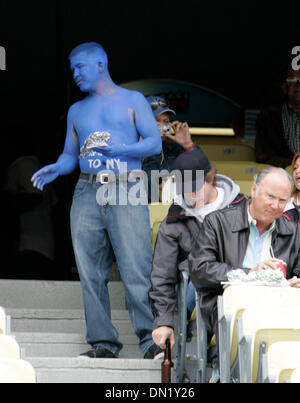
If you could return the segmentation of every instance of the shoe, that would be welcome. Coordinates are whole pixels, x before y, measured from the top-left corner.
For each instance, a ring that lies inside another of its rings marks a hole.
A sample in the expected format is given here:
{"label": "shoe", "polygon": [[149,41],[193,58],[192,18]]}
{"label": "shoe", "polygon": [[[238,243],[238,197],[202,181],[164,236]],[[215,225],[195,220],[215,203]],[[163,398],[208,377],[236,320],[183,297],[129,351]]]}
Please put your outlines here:
{"label": "shoe", "polygon": [[158,359],[162,359],[164,356],[164,350],[163,350],[158,346],[155,344],[153,344],[144,355],[144,359],[153,359],[157,360]]}
{"label": "shoe", "polygon": [[96,346],[92,347],[92,349],[87,352],[80,355],[80,357],[97,358],[117,358],[117,356],[110,351],[99,345],[100,346]]}

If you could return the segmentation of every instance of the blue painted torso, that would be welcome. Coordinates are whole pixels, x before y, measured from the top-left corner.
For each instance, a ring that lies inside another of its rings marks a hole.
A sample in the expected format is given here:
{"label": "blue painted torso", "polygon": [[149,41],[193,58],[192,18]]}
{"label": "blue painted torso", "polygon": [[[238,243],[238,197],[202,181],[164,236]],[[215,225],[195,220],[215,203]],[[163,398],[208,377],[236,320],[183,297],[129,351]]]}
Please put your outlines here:
{"label": "blue painted torso", "polygon": [[[138,142],[139,135],[135,126],[135,113],[134,104],[130,92],[122,89],[105,96],[89,96],[83,100],[77,103],[76,114],[73,120],[74,127],[78,137],[80,147],[82,147],[88,136],[97,131],[102,131],[109,132],[111,136],[109,145],[118,144],[132,144]],[[91,150],[90,155],[79,159],[80,168],[82,172],[93,173],[97,174],[101,170],[111,169],[115,171],[121,169],[121,162],[127,162],[127,170],[137,169],[141,169],[141,162],[140,158],[131,158],[122,156],[108,157],[103,153]]]}

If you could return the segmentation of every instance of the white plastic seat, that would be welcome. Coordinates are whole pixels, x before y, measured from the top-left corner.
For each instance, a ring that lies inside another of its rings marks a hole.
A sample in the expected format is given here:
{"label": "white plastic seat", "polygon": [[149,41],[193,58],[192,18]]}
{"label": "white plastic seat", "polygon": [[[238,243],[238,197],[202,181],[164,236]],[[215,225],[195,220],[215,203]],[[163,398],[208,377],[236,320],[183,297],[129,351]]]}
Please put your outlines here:
{"label": "white plastic seat", "polygon": [[0,337],[0,358],[16,358],[20,359],[21,357],[21,350],[19,345],[17,342],[13,337],[6,335],[1,334]]}
{"label": "white plastic seat", "polygon": [[6,334],[6,314],[5,310],[1,307],[0,308],[0,334]]}
{"label": "white plastic seat", "polygon": [[232,285],[225,289],[223,295],[218,297],[219,342],[220,368],[220,376],[221,382],[230,382],[230,374],[237,362],[238,350],[238,342],[236,326],[237,319],[245,309],[250,307],[277,306],[300,306],[300,289],[288,287],[254,286],[250,285]]}
{"label": "white plastic seat", "polygon": [[34,369],[30,363],[24,360],[11,358],[0,358],[0,383],[36,383],[36,374]]}
{"label": "white plastic seat", "polygon": [[[298,368],[300,368],[300,341],[281,341],[272,344],[268,349],[268,353],[264,355],[264,361],[263,382],[282,383],[289,381],[291,381],[293,372]],[[300,375],[300,369],[299,371],[299,377]],[[300,383],[300,377],[299,380]]]}
{"label": "white plastic seat", "polygon": [[287,306],[258,306],[255,308],[247,308],[237,320],[238,346],[239,369],[240,379],[240,383],[262,382],[262,358],[263,354],[267,354],[271,345],[280,341],[300,341],[300,312],[298,306]]}
{"label": "white plastic seat", "polygon": [[293,383],[300,383],[300,365],[297,369],[293,370],[291,375],[290,382]]}

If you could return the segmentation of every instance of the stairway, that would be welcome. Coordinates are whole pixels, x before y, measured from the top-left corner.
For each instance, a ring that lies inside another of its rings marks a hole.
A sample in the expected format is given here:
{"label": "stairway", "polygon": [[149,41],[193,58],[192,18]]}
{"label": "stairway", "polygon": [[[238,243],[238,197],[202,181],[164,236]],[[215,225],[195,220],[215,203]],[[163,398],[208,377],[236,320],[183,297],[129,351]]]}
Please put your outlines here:
{"label": "stairway", "polygon": [[11,331],[25,353],[25,359],[33,365],[38,375],[38,381],[42,383],[159,383],[161,379],[161,361],[144,359],[138,347],[138,339],[134,333],[125,304],[125,296],[123,284],[119,281],[110,281],[109,288],[112,311],[112,320],[119,332],[120,340],[123,344],[119,359],[91,359],[83,357],[77,358],[80,354],[87,351],[91,347],[85,343],[85,325],[83,305],[80,282],[76,281],[47,281],[25,280],[0,280],[0,306],[5,308],[7,315],[11,315]]}

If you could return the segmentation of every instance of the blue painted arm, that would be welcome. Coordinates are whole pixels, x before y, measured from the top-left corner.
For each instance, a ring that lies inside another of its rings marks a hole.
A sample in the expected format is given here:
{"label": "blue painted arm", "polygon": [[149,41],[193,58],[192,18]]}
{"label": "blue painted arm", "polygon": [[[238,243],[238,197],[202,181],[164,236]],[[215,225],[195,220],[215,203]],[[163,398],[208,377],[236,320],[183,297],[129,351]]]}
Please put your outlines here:
{"label": "blue painted arm", "polygon": [[157,123],[152,112],[150,105],[142,94],[138,92],[133,92],[134,102],[135,122],[136,128],[142,139],[141,141],[130,144],[114,144],[104,148],[98,148],[95,150],[105,154],[105,155],[113,157],[118,156],[122,156],[130,158],[141,158],[161,153],[162,145],[161,138]]}

